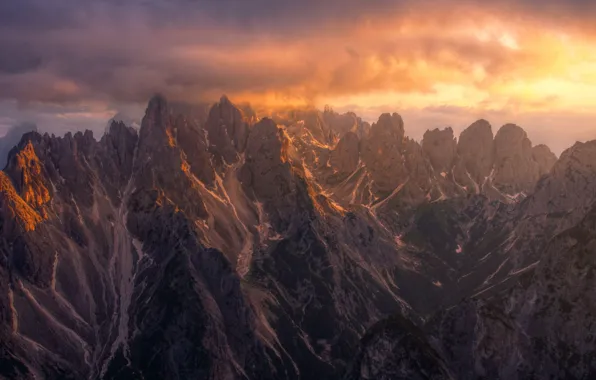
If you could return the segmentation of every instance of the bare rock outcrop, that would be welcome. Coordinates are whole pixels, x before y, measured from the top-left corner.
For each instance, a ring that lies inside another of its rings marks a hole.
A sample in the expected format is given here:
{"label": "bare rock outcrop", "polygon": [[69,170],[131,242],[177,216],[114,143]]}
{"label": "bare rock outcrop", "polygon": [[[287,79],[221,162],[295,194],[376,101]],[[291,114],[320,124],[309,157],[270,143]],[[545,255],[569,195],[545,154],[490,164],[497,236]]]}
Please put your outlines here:
{"label": "bare rock outcrop", "polygon": [[391,114],[385,113],[380,116],[377,122],[372,125],[369,136],[362,142],[361,155],[363,161],[372,177],[375,191],[381,193],[389,193],[407,180],[408,174],[404,164],[404,160],[402,152],[404,136],[404,124],[401,116],[395,113]]}
{"label": "bare rock outcrop", "polygon": [[362,339],[361,345],[350,370],[344,378],[346,380],[366,380],[370,379],[389,380],[421,380],[425,379],[442,380],[449,380],[453,379],[445,363],[438,353],[427,340],[422,331],[410,321],[400,315],[396,315],[373,326]]}
{"label": "bare rock outcrop", "polygon": [[492,129],[490,124],[485,120],[482,119],[475,122],[463,131],[460,135],[457,147],[457,152],[459,159],[459,164],[461,173],[457,178],[458,181],[463,181],[469,176],[475,184],[481,186],[492,171],[494,162],[494,146]]}
{"label": "bare rock outcrop", "polygon": [[557,160],[556,155],[550,150],[548,146],[542,144],[532,147],[532,156],[534,160],[538,165],[538,171],[540,176],[544,175],[550,172]]}
{"label": "bare rock outcrop", "polygon": [[519,126],[512,124],[505,124],[497,133],[495,137],[495,174],[493,183],[496,188],[505,193],[512,194],[531,191],[539,177],[539,170],[538,165],[534,160],[532,152],[532,145],[525,131]]}
{"label": "bare rock outcrop", "polygon": [[428,157],[436,173],[449,172],[453,165],[456,155],[456,149],[457,145],[451,127],[442,130],[436,129],[426,131],[423,137],[422,144],[422,148],[424,152]]}
{"label": "bare rock outcrop", "polygon": [[210,151],[213,155],[216,166],[220,167],[224,164],[232,164],[237,162],[239,158],[239,153],[244,151],[248,134],[248,124],[245,120],[244,116],[240,110],[232,104],[226,96],[222,96],[219,102],[212,107],[209,113],[205,126],[208,136]]}
{"label": "bare rock outcrop", "polygon": [[333,169],[337,170],[340,173],[350,173],[356,170],[360,159],[359,148],[360,141],[355,133],[351,132],[347,132],[339,141],[335,149],[331,151],[330,158],[330,163]]}

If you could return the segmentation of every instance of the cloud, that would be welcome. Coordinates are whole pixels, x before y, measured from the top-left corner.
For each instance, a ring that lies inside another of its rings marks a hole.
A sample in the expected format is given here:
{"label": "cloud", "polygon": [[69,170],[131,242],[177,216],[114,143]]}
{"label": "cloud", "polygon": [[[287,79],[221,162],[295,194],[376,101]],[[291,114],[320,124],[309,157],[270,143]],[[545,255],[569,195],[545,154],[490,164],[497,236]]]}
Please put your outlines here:
{"label": "cloud", "polygon": [[[164,93],[173,100],[210,101],[225,93],[234,99],[273,107],[290,104],[335,104],[337,109],[354,103],[363,109],[420,110],[422,121],[451,116],[436,111],[450,108],[476,116],[476,110],[537,117],[547,112],[570,116],[568,123],[574,122],[576,114],[589,115],[596,102],[592,95],[596,90],[596,52],[592,51],[596,37],[596,3],[586,0],[521,0],[499,0],[489,3],[478,0],[423,0],[414,2],[403,0],[129,0],[21,0],[0,2],[0,51],[9,53],[0,55],[0,116],[26,117],[60,131],[91,126],[98,131],[119,108],[143,105],[154,92]],[[564,116],[553,117],[561,128],[566,122]]]}
{"label": "cloud", "polygon": [[[161,91],[175,98],[207,98],[223,92],[255,95],[268,93],[305,98],[360,93],[390,89],[405,93],[431,91],[436,82],[476,84],[468,74],[474,70],[482,70],[486,82],[498,80],[504,75],[512,75],[519,66],[527,67],[544,58],[535,52],[512,51],[513,38],[498,30],[484,30],[485,39],[474,36],[475,30],[498,18],[498,13],[482,10],[479,1],[458,2],[445,0],[437,2],[420,1],[414,5],[407,1],[372,0],[365,2],[353,0],[314,1],[264,0],[214,0],[93,1],[55,0],[50,4],[43,0],[24,0],[0,3],[0,49],[11,52],[0,57],[0,98],[29,102],[74,102],[90,98],[126,102],[145,101],[153,92]],[[540,3],[533,1],[517,2],[515,8],[548,16],[550,12],[536,12],[560,8],[554,0]],[[569,17],[583,17],[594,8],[589,2],[572,1],[564,8]]]}

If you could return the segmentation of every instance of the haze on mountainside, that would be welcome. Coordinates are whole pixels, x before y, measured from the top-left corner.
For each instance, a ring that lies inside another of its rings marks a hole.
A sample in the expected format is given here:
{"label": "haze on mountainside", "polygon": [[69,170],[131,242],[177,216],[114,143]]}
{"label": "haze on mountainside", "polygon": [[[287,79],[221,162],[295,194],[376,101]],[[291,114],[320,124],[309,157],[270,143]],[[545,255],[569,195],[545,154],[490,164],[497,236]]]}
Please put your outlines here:
{"label": "haze on mountainside", "polygon": [[123,110],[140,120],[146,100],[158,91],[172,100],[189,102],[212,101],[224,93],[239,103],[249,101],[256,109],[269,110],[277,107],[332,104],[337,111],[353,111],[371,123],[380,113],[398,111],[410,127],[410,136],[420,141],[425,130],[451,125],[457,134],[476,119],[484,118],[499,126],[511,121],[524,127],[535,143],[546,143],[557,155],[575,142],[593,138],[596,128],[593,124],[596,87],[594,45],[596,34],[593,23],[596,7],[591,0],[522,0],[477,1],[473,0],[407,1],[369,0],[289,1],[265,0],[131,1],[9,0],[0,5],[0,135],[10,126],[24,121],[36,122],[41,130],[62,134],[67,131],[92,129],[97,137],[104,129],[106,120]]}

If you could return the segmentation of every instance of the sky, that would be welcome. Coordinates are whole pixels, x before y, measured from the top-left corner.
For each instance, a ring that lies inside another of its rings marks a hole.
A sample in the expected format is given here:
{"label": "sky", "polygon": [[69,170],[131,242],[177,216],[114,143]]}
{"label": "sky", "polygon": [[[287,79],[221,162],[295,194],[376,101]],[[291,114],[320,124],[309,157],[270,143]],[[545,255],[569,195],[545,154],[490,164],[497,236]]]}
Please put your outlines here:
{"label": "sky", "polygon": [[92,129],[98,137],[113,114],[141,115],[147,102],[154,93],[162,93],[172,100],[191,102],[215,101],[224,93],[234,102],[249,102],[264,112],[277,107],[330,104],[338,111],[353,111],[372,122],[383,112],[399,112],[404,118],[407,134],[419,140],[426,129],[451,126],[457,133],[480,117],[491,121],[494,133],[503,123],[512,122],[524,127],[533,143],[546,143],[558,154],[576,141],[596,139],[596,15],[596,2],[589,0],[456,0],[73,0],[1,0],[0,5],[0,136],[12,125],[27,121],[36,122],[40,130],[61,134],[69,130]]}

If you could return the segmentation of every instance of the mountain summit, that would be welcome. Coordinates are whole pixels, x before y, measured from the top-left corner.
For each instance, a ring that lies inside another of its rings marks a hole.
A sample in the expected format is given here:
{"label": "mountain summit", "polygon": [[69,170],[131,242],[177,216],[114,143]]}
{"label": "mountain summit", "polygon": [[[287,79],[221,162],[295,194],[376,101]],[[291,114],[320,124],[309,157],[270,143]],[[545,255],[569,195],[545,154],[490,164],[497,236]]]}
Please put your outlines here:
{"label": "mountain summit", "polygon": [[[420,143],[406,137],[406,125],[397,113],[382,115],[370,126],[355,115],[307,109],[260,119],[248,108],[241,109],[224,96],[209,108],[171,103],[161,95],[151,98],[139,130],[114,120],[98,142],[89,131],[57,137],[32,132],[25,134],[8,156],[7,166],[0,174],[0,375],[9,379],[330,379],[470,378],[476,376],[549,376],[564,372],[579,377],[594,373],[588,355],[590,344],[578,342],[571,326],[581,326],[589,333],[589,292],[577,291],[589,285],[589,254],[592,206],[595,199],[594,142],[576,144],[558,159],[543,145],[533,147],[524,130],[510,123],[494,134],[487,120],[476,121],[456,139],[451,128],[428,131]],[[534,322],[549,326],[565,320],[564,336],[533,328]],[[551,358],[565,356],[564,364],[550,365]],[[582,367],[566,370],[577,357]]]}

